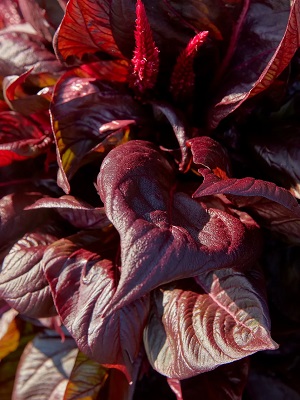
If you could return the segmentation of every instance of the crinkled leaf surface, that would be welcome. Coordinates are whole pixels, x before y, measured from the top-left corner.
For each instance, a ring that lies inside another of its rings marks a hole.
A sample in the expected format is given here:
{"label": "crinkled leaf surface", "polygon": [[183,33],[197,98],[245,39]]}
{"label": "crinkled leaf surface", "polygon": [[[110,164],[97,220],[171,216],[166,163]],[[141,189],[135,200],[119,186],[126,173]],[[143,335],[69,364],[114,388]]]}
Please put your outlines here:
{"label": "crinkled leaf surface", "polygon": [[62,66],[57,60],[54,54],[44,45],[40,36],[24,32],[14,31],[16,32],[8,32],[0,33],[0,76],[16,75],[20,75],[34,66],[34,73],[39,74],[39,73],[48,72],[59,74],[62,70]]}
{"label": "crinkled leaf surface", "polygon": [[9,309],[3,312],[2,312],[0,308],[0,360],[1,360],[16,349],[19,344],[20,335],[20,331],[16,319],[18,312],[13,309]]}
{"label": "crinkled leaf surface", "polygon": [[142,338],[142,330],[145,324],[149,309],[148,295],[138,299],[134,302],[120,302],[117,307],[113,307],[113,301],[119,278],[119,267],[115,264],[117,255],[118,244],[115,231],[110,234],[106,232],[96,231],[94,233],[83,232],[71,237],[56,242],[45,251],[44,262],[46,276],[50,284],[56,306],[64,324],[75,339],[79,347],[86,355],[102,364],[108,364],[123,371],[130,381],[134,368],[134,363],[138,356]]}
{"label": "crinkled leaf surface", "polygon": [[44,274],[41,262],[44,253],[48,245],[58,239],[55,235],[55,230],[50,226],[26,234],[13,245],[4,259],[0,271],[0,296],[5,299],[7,303],[22,314],[34,317],[48,317],[56,314],[49,286]]}
{"label": "crinkled leaf surface", "polygon": [[51,109],[53,124],[57,145],[59,166],[61,166],[59,183],[64,190],[68,192],[68,186],[67,179],[70,179],[80,165],[80,163],[87,154],[89,152],[103,141],[110,133],[118,128],[114,129],[112,125],[111,130],[102,126],[107,123],[116,120],[135,120],[139,121],[145,114],[143,109],[126,91],[125,87],[121,84],[114,84],[90,78],[83,78],[66,76],[61,79],[56,88]]}
{"label": "crinkled leaf surface", "polygon": [[193,200],[187,194],[176,192],[173,168],[151,143],[139,141],[131,141],[112,150],[104,160],[97,180],[97,184],[107,215],[120,234],[121,246],[121,275],[116,295],[114,300],[116,304],[120,301],[131,301],[142,296],[161,284],[178,279],[194,276],[205,271],[229,267],[244,268],[256,259],[258,246],[255,225],[245,225],[236,217],[218,209],[210,208]]}
{"label": "crinkled leaf surface", "polygon": [[67,59],[68,56],[76,56],[81,59],[84,54],[90,53],[101,52],[106,53],[116,58],[123,58],[118,48],[115,43],[111,30],[109,19],[110,0],[91,0],[87,2],[84,0],[70,0],[67,6],[65,15],[56,35],[55,46],[57,55],[63,59]]}
{"label": "crinkled leaf surface", "polygon": [[64,341],[52,331],[46,331],[45,333],[39,334],[27,345],[21,357],[16,376],[12,399],[17,400],[29,399],[36,400],[63,399],[66,387],[75,362],[78,350],[73,339],[67,336]]}
{"label": "crinkled leaf surface", "polygon": [[101,388],[104,384],[108,376],[108,370],[100,364],[92,360],[91,360],[82,353],[78,352],[73,369],[70,376],[69,381],[66,388],[64,396],[64,400],[77,400],[81,399],[92,400],[97,399],[98,394]]}
{"label": "crinkled leaf surface", "polygon": [[102,229],[109,226],[111,224],[106,215],[103,207],[96,208],[91,206],[87,203],[70,195],[66,195],[59,198],[49,198],[49,197],[37,200],[33,205],[26,208],[31,209],[46,208],[55,209],[60,215],[74,226],[81,229]]}
{"label": "crinkled leaf surface", "polygon": [[300,44],[300,30],[299,26],[300,4],[299,0],[280,0],[272,1],[261,0],[257,1],[247,1],[249,7],[244,17],[239,35],[238,35],[231,60],[227,67],[227,71],[222,78],[223,83],[218,93],[214,107],[211,111],[209,124],[214,127],[226,116],[237,108],[247,99],[265,90],[288,65]]}
{"label": "crinkled leaf surface", "polygon": [[224,364],[240,359],[260,350],[277,348],[270,336],[270,324],[266,302],[263,294],[259,289],[262,283],[255,281],[263,278],[259,275],[254,275],[254,283],[251,276],[229,269],[223,269],[198,276],[197,280],[205,290],[203,291],[195,289],[187,290],[170,286],[156,290],[153,297],[155,304],[152,308],[149,321],[144,333],[144,342],[149,361],[157,371],[172,378],[184,379],[211,370],[222,364]]}

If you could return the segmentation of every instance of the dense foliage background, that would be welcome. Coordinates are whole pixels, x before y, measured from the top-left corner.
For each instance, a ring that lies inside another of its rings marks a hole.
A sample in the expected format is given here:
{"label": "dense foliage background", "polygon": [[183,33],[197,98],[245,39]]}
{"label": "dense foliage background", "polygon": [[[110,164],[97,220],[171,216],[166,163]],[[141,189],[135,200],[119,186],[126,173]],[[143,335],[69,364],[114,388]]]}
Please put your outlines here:
{"label": "dense foliage background", "polygon": [[300,87],[300,4],[297,0],[73,0],[1,0],[0,13],[0,399],[188,400],[198,399],[217,400],[300,399],[300,315],[297,307],[300,287],[299,253],[300,237],[299,99]]}

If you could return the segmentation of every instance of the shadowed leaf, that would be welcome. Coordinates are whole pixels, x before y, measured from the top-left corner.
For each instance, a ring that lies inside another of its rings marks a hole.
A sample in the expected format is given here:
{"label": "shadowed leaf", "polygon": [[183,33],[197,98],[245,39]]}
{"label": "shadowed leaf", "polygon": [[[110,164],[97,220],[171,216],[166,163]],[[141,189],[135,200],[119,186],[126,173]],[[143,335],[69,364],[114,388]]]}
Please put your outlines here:
{"label": "shadowed leaf", "polygon": [[36,400],[63,399],[67,384],[75,362],[78,350],[73,339],[67,336],[64,341],[52,331],[46,331],[45,333],[39,334],[26,346],[19,363],[15,381],[12,399],[17,400],[29,399]]}

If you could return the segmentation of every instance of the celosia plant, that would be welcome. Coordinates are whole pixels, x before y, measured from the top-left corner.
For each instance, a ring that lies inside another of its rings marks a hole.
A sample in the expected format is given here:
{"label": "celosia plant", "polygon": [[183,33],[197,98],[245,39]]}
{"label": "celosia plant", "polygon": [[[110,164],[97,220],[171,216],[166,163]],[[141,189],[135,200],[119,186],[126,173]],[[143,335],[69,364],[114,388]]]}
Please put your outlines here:
{"label": "celosia plant", "polygon": [[[161,0],[77,0],[44,2],[36,0],[4,0],[0,14],[0,73],[3,93],[0,102],[0,255],[0,399],[145,399],[144,386],[153,398],[193,400],[200,396],[210,400],[222,399],[297,398],[297,380],[277,381],[269,375],[269,366],[260,369],[259,357],[281,357],[282,348],[295,339],[279,329],[272,335],[268,304],[286,318],[299,336],[299,314],[287,311],[299,293],[296,285],[291,285],[289,297],[281,294],[292,276],[299,283],[299,272],[290,259],[300,242],[299,181],[297,119],[300,67],[297,50],[300,42],[300,1],[231,0]],[[285,280],[278,285],[280,273],[286,264]],[[276,388],[288,397],[276,397]]]}

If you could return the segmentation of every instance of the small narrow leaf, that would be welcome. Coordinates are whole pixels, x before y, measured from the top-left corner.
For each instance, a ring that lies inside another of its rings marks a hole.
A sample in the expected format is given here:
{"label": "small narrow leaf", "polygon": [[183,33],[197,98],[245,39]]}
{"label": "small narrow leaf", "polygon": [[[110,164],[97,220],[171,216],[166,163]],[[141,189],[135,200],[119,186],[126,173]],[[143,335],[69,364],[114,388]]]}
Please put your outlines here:
{"label": "small narrow leaf", "polygon": [[207,168],[213,172],[217,176],[222,179],[228,178],[231,174],[231,172],[229,156],[226,151],[218,142],[207,136],[202,136],[188,140],[187,144],[190,148],[192,153],[193,159],[194,164]]}
{"label": "small narrow leaf", "polygon": [[192,38],[184,50],[180,54],[177,60],[174,68],[172,74],[170,84],[170,91],[176,101],[184,102],[188,98],[190,98],[193,93],[194,86],[195,82],[195,74],[193,68],[194,59],[199,49],[205,42],[209,32],[208,31],[198,32],[198,34]]}
{"label": "small narrow leaf", "polygon": [[63,218],[69,222],[74,226],[81,229],[102,229],[107,227],[111,224],[106,215],[103,207],[93,207],[85,202],[70,195],[66,195],[59,198],[53,198],[47,197],[38,200],[33,204],[26,208],[28,210],[43,208],[55,209]]}
{"label": "small narrow leaf", "polygon": [[136,90],[138,94],[142,94],[147,90],[153,88],[156,83],[157,76],[159,69],[159,51],[154,42],[150,25],[148,21],[144,5],[143,6],[142,0],[137,0],[136,7],[136,14],[137,18],[136,21],[135,40],[136,44],[134,54],[132,61],[133,69],[130,79],[131,86]]}

